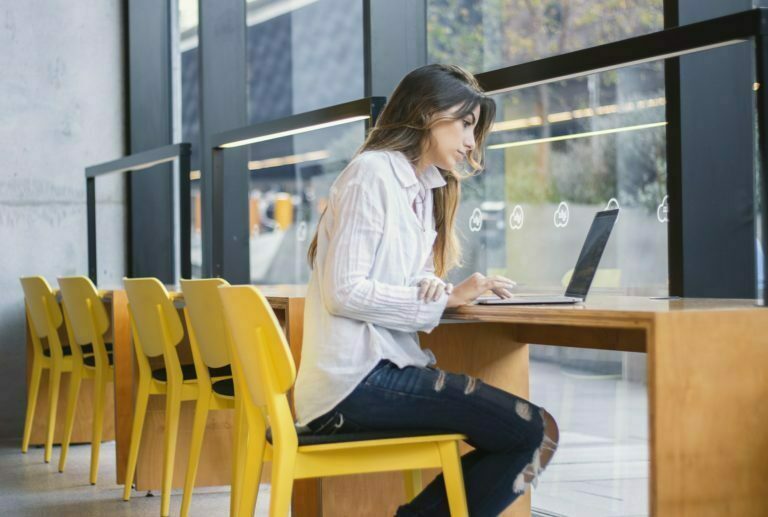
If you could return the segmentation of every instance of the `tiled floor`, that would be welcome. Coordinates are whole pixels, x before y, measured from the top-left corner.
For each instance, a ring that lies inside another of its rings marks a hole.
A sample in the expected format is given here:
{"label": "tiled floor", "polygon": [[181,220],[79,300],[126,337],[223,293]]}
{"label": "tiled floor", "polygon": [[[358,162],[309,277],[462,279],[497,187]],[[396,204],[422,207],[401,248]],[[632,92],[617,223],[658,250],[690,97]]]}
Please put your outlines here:
{"label": "tiled floor", "polygon": [[[59,447],[54,448],[53,462],[47,465],[43,461],[43,449],[31,447],[27,454],[21,454],[18,442],[0,442],[0,517],[80,517],[101,516],[130,517],[159,515],[160,501],[159,492],[153,497],[146,497],[146,493],[135,493],[130,502],[122,502],[122,487],[114,484],[114,463],[115,459],[114,441],[102,444],[100,463],[102,468],[97,486],[91,486],[88,481],[90,458],[90,445],[71,446],[66,473],[60,474],[57,470]],[[190,513],[190,517],[223,517],[229,514],[229,487],[213,487],[196,489]],[[257,516],[266,516],[269,496],[269,486],[262,486],[257,506]],[[171,515],[179,515],[181,501],[181,490],[174,490],[171,501]]]}
{"label": "tiled floor", "polygon": [[[545,407],[557,418],[561,428],[561,444],[554,461],[543,475],[533,496],[534,516],[598,517],[632,517],[648,515],[648,488],[647,407],[645,385],[608,377],[566,374],[557,364],[531,361],[531,400]],[[71,447],[67,473],[59,474],[56,469],[59,449],[55,447],[53,464],[43,464],[43,449],[33,448],[25,455],[20,454],[17,442],[0,442],[0,516],[11,516],[157,516],[161,498],[136,494],[129,503],[121,501],[122,487],[114,484],[114,443],[104,443],[101,455],[102,473],[97,487],[88,483],[90,448],[84,445]],[[196,490],[191,512],[192,516],[218,517],[228,515],[229,499],[228,486]],[[267,516],[268,486],[262,486],[256,515]],[[171,504],[171,515],[178,515],[182,492],[174,491]]]}

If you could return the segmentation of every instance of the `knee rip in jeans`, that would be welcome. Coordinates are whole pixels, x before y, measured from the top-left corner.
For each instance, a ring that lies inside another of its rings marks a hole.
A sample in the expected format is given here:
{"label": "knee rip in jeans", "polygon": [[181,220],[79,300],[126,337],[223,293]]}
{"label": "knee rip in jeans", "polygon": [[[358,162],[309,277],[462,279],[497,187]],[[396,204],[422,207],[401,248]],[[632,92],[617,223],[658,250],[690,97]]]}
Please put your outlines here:
{"label": "knee rip in jeans", "polygon": [[467,375],[466,374],[467,380],[464,392],[465,395],[469,395],[473,393],[476,389],[479,382],[479,380],[471,376]]}
{"label": "knee rip in jeans", "polygon": [[[546,420],[544,420],[544,429],[542,441],[538,448],[534,450],[533,455],[531,460],[517,476],[513,484],[513,491],[517,494],[523,493],[529,484],[536,487],[538,482],[538,478],[545,468],[541,463],[541,454],[542,450],[550,451],[554,453],[558,447],[558,443],[549,438],[546,432]],[[530,413],[530,405],[526,404],[526,405]]]}
{"label": "knee rip in jeans", "polygon": [[445,386],[446,376],[446,372],[442,370],[438,369],[438,376],[435,382],[434,387],[435,392],[439,392],[443,390]]}
{"label": "knee rip in jeans", "polygon": [[531,406],[526,401],[518,400],[515,405],[515,409],[518,416],[527,421],[531,421],[532,416],[531,411]]}

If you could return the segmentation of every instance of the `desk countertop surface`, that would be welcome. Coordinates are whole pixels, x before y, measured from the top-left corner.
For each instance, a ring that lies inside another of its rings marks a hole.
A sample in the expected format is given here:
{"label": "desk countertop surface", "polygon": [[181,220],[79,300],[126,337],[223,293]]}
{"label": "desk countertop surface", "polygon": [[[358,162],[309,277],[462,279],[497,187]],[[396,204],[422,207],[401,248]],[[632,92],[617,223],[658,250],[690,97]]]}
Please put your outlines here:
{"label": "desk countertop surface", "polygon": [[[603,294],[590,296],[585,303],[570,305],[527,305],[523,306],[487,305],[473,305],[447,310],[444,315],[444,322],[457,321],[494,322],[505,323],[538,323],[613,326],[617,325],[641,327],[661,314],[685,312],[724,312],[740,310],[767,310],[756,305],[755,300],[747,299],[654,299],[647,297],[610,295]],[[306,295],[307,285],[267,285],[258,287],[275,307],[286,307],[290,299],[303,299]],[[103,290],[106,299],[111,297],[111,290]],[[169,290],[173,290],[174,286],[168,286]],[[178,302],[182,295],[178,292]]]}

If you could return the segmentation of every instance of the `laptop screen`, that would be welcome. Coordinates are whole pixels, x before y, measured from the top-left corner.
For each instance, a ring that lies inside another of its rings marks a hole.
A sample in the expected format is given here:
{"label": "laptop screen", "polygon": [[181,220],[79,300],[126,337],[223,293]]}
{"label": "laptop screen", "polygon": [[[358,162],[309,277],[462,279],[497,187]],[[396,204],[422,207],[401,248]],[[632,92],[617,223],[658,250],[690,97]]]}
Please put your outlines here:
{"label": "laptop screen", "polygon": [[596,272],[619,211],[618,209],[598,212],[595,216],[579,256],[566,292],[566,296],[585,299]]}

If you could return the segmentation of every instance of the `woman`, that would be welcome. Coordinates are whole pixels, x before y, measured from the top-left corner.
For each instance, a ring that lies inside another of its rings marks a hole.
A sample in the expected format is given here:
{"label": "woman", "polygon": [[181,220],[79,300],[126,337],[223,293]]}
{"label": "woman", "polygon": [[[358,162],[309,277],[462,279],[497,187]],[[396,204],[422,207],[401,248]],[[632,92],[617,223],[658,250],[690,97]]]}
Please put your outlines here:
{"label": "woman", "polygon": [[[459,263],[460,251],[454,228],[462,175],[454,169],[465,160],[475,172],[481,169],[483,144],[495,114],[495,103],[484,95],[474,77],[457,66],[429,65],[409,73],[397,87],[359,153],[333,183],[327,207],[307,255],[313,269],[306,300],[302,360],[294,393],[299,422],[316,434],[360,432],[370,430],[429,430],[464,433],[475,450],[461,458],[470,515],[474,516],[498,515],[517,498],[551,460],[558,438],[557,424],[547,412],[524,400],[465,375],[447,373],[433,367],[435,359],[430,351],[420,349],[417,331],[429,332],[438,324],[445,308],[469,304],[489,289],[501,297],[510,297],[515,283],[501,276],[489,277],[476,273],[454,287],[439,278]],[[448,504],[441,475],[410,503],[398,509],[398,515],[448,515]]]}

